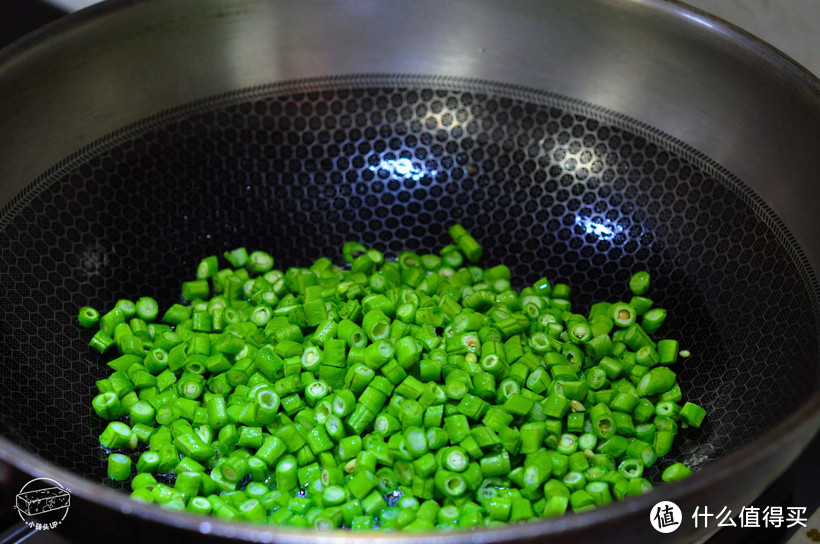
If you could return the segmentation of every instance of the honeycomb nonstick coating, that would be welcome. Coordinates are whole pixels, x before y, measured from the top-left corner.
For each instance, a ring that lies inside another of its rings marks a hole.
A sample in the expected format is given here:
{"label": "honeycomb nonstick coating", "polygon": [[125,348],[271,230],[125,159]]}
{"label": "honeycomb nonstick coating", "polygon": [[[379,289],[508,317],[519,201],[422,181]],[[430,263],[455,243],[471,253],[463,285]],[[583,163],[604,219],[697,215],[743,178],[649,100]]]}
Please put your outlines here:
{"label": "honeycomb nonstick coating", "polygon": [[777,423],[809,396],[816,384],[817,340],[816,284],[789,236],[756,197],[712,161],[649,127],[578,101],[496,85],[418,80],[401,84],[375,77],[365,80],[332,80],[249,89],[193,104],[127,127],[70,157],[33,182],[0,214],[0,267],[3,279],[0,351],[3,355],[1,433],[50,461],[97,481],[104,477],[103,455],[96,442],[102,423],[89,409],[95,381],[108,375],[104,360],[86,347],[90,334],[76,325],[77,308],[89,304],[106,311],[121,297],[155,296],[164,307],[178,300],[180,281],[192,278],[199,258],[241,245],[271,251],[279,268],[307,265],[321,255],[341,263],[342,242],[355,239],[394,255],[401,250],[434,251],[447,244],[446,226],[461,221],[485,247],[484,265],[507,263],[519,288],[544,276],[571,285],[576,310],[586,309],[593,301],[628,299],[627,279],[635,270],[648,269],[653,277],[652,299],[671,312],[662,334],[678,338],[694,356],[675,367],[686,398],[704,405],[710,413],[704,428],[684,430],[674,454],[696,467],[746,443]]}

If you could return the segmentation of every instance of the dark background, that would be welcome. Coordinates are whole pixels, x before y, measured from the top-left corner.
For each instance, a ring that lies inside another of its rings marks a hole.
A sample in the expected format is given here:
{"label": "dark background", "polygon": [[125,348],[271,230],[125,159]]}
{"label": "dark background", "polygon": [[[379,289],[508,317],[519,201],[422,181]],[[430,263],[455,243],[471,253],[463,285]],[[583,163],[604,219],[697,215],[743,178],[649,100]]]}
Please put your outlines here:
{"label": "dark background", "polygon": [[63,11],[48,4],[34,0],[0,0],[0,46],[1,48],[35,29],[64,15]]}

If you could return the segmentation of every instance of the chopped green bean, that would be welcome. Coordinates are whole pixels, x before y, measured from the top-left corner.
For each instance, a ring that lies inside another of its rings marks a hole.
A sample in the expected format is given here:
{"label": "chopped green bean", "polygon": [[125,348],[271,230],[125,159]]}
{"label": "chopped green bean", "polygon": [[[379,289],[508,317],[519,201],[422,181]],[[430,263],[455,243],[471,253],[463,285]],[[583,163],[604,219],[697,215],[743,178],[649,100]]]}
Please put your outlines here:
{"label": "chopped green bean", "polygon": [[[89,345],[102,354],[114,346],[120,352],[107,363],[114,373],[99,382],[91,407],[107,424],[100,437],[110,478],[131,483],[133,499],[202,515],[298,528],[402,531],[487,527],[584,511],[652,489],[643,472],[672,450],[679,427],[701,427],[707,411],[684,398],[671,366],[689,356],[676,339],[652,337],[666,321],[667,310],[653,307],[648,271],[635,272],[621,301],[595,303],[585,315],[572,307],[570,285],[541,279],[517,293],[510,268],[500,263],[485,269],[475,266],[484,249],[462,225],[448,229],[454,243],[437,254],[401,252],[395,260],[356,241],[343,244],[344,269],[321,257],[308,267],[276,270],[270,253],[240,248],[224,253],[225,268],[215,254],[201,260],[190,280],[182,282],[182,303],[169,304],[161,315],[155,298],[120,299],[103,315],[86,305],[76,317],[83,328],[96,329]],[[674,462],[663,471],[662,481],[671,483],[692,473],[684,464]]]}

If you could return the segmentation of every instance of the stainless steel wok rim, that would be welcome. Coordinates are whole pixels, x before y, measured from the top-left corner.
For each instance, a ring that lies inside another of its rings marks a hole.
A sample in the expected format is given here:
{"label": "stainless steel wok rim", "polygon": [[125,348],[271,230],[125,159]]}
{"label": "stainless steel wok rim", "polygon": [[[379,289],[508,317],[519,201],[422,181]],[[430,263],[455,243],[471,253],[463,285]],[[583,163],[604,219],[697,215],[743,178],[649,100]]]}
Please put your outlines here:
{"label": "stainless steel wok rim", "polygon": [[[690,494],[705,492],[717,483],[730,481],[776,452],[780,441],[814,436],[820,426],[820,389],[795,412],[751,443],[707,466],[690,478],[674,484],[662,486],[650,493],[588,512],[497,529],[480,530],[467,533],[433,533],[423,538],[441,542],[461,541],[467,534],[471,542],[501,542],[528,537],[559,533],[569,533],[604,520],[616,519],[638,511],[646,511],[659,500],[676,501]],[[77,476],[28,452],[0,436],[0,459],[35,477],[51,477],[67,487],[71,493],[94,504],[181,529],[218,536],[260,542],[294,542],[307,539],[313,542],[353,542],[351,533],[337,532],[327,534],[269,528],[251,524],[231,522],[168,511],[156,506],[139,503],[122,494]],[[780,74],[800,85],[811,95],[820,98],[820,79],[779,51],[755,37],[725,22],[672,0],[641,0],[634,2],[688,19],[692,25],[708,26],[708,30],[747,50]],[[65,37],[74,30],[125,9],[135,9],[140,5],[158,2],[158,0],[110,0],[66,17],[16,42],[0,52],[0,74],[18,62],[24,62],[26,55],[57,36]],[[389,540],[399,542],[416,542],[421,535],[391,535]],[[389,538],[382,535],[371,537],[356,534],[355,538]]]}
{"label": "stainless steel wok rim", "polygon": [[[683,481],[660,486],[649,493],[587,512],[500,528],[463,532],[396,535],[365,535],[364,538],[388,538],[394,542],[412,544],[422,538],[444,544],[463,540],[467,534],[472,544],[509,541],[552,534],[570,534],[605,520],[610,521],[643,511],[649,513],[652,506],[662,500],[677,502],[690,495],[705,493],[719,483],[732,481],[780,450],[780,440],[793,440],[802,435],[808,441],[820,428],[820,391],[817,391],[794,413],[753,442],[709,465]],[[342,531],[323,533],[273,528],[254,524],[233,522],[165,510],[155,505],[147,505],[133,500],[125,494],[99,485],[75,475],[35,456],[0,436],[0,459],[35,477],[46,477],[58,481],[71,493],[99,506],[133,515],[145,520],[199,533],[254,542],[269,542],[294,543],[308,541],[317,543],[330,542],[341,544],[363,538],[362,534]]]}
{"label": "stainless steel wok rim", "polygon": [[761,58],[772,64],[779,70],[797,77],[804,82],[815,95],[820,91],[820,74],[816,75],[782,51],[732,23],[677,0],[641,0],[642,3],[668,10],[669,13],[686,18],[694,23],[707,26],[715,32],[730,40],[740,47],[746,49]]}
{"label": "stainless steel wok rim", "polygon": [[[729,40],[739,47],[747,50],[763,61],[772,64],[775,69],[785,75],[799,80],[811,94],[820,95],[820,74],[815,75],[785,53],[754,35],[724,20],[678,0],[629,0],[630,2],[668,13],[673,16],[686,19],[693,25],[706,28],[715,35]],[[141,5],[160,4],[162,0],[106,0],[60,18],[22,37],[4,48],[0,49],[0,73],[15,61],[24,57],[26,53],[62,34],[66,34],[87,24],[92,24],[123,10],[134,9]]]}

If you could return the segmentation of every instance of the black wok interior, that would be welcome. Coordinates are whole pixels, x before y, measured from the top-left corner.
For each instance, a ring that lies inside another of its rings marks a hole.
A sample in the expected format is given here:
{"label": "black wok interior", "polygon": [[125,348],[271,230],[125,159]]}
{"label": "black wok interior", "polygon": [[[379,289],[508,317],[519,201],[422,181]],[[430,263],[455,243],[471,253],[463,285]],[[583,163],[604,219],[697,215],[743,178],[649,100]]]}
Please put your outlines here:
{"label": "black wok interior", "polygon": [[767,207],[740,182],[707,157],[640,123],[575,100],[487,83],[421,78],[399,87],[384,78],[372,77],[281,84],[244,90],[178,108],[123,129],[65,159],[33,182],[0,212],[0,327],[4,370],[0,376],[0,433],[29,451],[92,480],[103,481],[105,467],[97,439],[103,425],[90,408],[96,381],[107,375],[106,359],[87,348],[90,333],[76,325],[77,308],[88,304],[105,311],[121,297],[155,296],[164,307],[178,300],[181,280],[191,279],[200,258],[241,245],[273,253],[279,268],[307,265],[321,255],[341,263],[342,242],[356,239],[394,256],[401,250],[434,251],[448,243],[446,226],[461,221],[485,247],[484,265],[509,264],[519,288],[542,277],[571,284],[575,311],[587,309],[593,301],[629,299],[627,280],[636,269],[650,270],[654,281],[650,296],[671,315],[659,334],[677,338],[693,356],[675,368],[687,399],[705,406],[710,414],[703,428],[682,431],[674,455],[697,468],[748,443],[792,412],[817,388],[818,286],[798,247]]}

